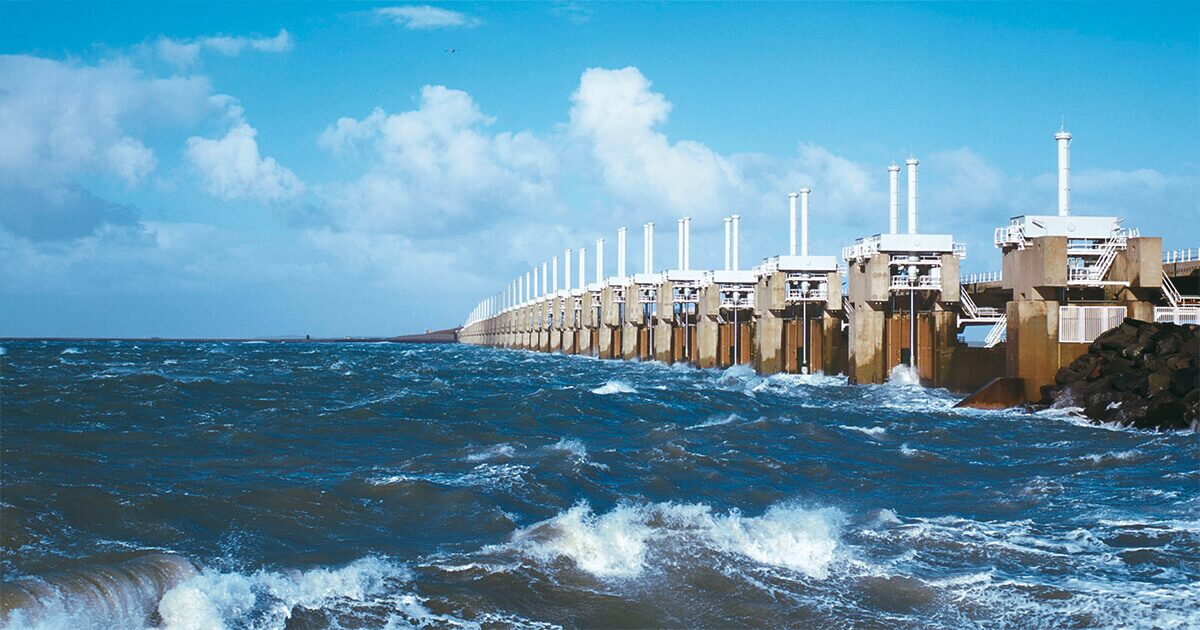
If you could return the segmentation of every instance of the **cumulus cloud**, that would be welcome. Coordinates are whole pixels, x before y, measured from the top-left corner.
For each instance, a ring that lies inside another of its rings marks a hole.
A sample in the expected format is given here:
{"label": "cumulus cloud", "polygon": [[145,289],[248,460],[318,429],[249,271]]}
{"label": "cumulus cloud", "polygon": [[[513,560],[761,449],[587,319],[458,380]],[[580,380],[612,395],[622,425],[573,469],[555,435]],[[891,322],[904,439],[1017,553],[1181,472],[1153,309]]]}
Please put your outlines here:
{"label": "cumulus cloud", "polygon": [[473,28],[482,23],[478,18],[456,11],[425,5],[406,5],[399,6],[376,8],[374,12],[376,16],[393,22],[398,25],[411,30],[425,30],[451,28]]}
{"label": "cumulus cloud", "polygon": [[83,173],[114,174],[133,186],[145,178],[157,166],[154,152],[126,131],[126,126],[134,123],[143,128],[150,126],[178,126],[194,123],[209,107],[210,85],[205,77],[151,78],[123,59],[90,65],[17,55],[0,57],[0,147],[0,178],[28,185],[53,185]]}
{"label": "cumulus cloud", "polygon": [[671,142],[656,127],[666,121],[672,106],[664,96],[650,90],[651,84],[636,67],[618,69],[590,68],[583,73],[578,89],[571,95],[570,125],[571,131],[587,140],[607,188],[625,202],[648,206],[660,205],[695,210],[716,210],[720,205],[722,189],[740,186],[738,173],[733,164],[701,143],[689,141]]}
{"label": "cumulus cloud", "polygon": [[247,50],[276,53],[290,51],[294,45],[291,35],[285,29],[281,29],[274,37],[254,37],[219,35],[186,39],[176,39],[161,37],[154,43],[154,49],[163,60],[180,67],[187,67],[198,63],[202,51],[211,51],[227,56],[235,56]]}
{"label": "cumulus cloud", "polygon": [[210,193],[225,200],[249,199],[268,202],[275,202],[293,199],[304,192],[305,186],[290,170],[282,166],[273,158],[261,156],[256,139],[257,131],[243,120],[238,120],[222,138],[212,139],[194,136],[187,140],[186,157],[201,175]]}
{"label": "cumulus cloud", "polygon": [[368,159],[368,170],[356,181],[327,187],[325,197],[341,228],[402,233],[429,236],[449,232],[468,233],[493,223],[509,213],[524,213],[536,209],[552,209],[556,204],[554,190],[556,154],[550,145],[530,132],[492,134],[486,130],[495,120],[484,114],[467,93],[439,86],[425,86],[417,109],[392,115],[379,108],[363,119],[342,118],[323,132],[319,144],[336,154],[355,153]]}

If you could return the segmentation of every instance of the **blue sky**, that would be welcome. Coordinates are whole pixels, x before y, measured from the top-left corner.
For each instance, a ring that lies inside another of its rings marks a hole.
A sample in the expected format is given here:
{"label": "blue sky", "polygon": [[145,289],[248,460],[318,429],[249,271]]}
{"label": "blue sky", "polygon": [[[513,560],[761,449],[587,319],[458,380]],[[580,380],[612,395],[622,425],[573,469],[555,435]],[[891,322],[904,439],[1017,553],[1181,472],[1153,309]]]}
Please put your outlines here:
{"label": "blue sky", "polygon": [[616,227],[629,225],[630,269],[640,267],[641,223],[658,223],[658,267],[673,265],[675,217],[693,216],[693,267],[722,263],[723,215],[741,214],[743,265],[784,250],[788,190],[812,186],[813,252],[834,254],[849,240],[886,229],[886,165],[912,154],[921,159],[921,231],[953,234],[968,245],[967,272],[997,269],[991,230],[1019,212],[1054,212],[1054,132],[1063,120],[1072,132],[1073,204],[1078,213],[1118,215],[1171,247],[1200,247],[1200,10],[1193,4],[900,4],[770,3],[606,4],[2,4],[0,16],[0,336],[133,336],[384,335],[455,325],[475,303],[533,265],[604,236],[613,273]]}

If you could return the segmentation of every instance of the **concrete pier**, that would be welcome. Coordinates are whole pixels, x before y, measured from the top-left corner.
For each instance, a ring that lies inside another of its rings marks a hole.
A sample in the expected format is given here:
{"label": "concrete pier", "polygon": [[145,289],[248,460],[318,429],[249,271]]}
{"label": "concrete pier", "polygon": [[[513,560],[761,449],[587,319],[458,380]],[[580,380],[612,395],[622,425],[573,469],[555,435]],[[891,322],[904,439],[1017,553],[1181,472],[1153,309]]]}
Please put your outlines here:
{"label": "concrete pier", "polygon": [[[1059,191],[1059,215],[1024,215],[995,230],[994,243],[1000,255],[1000,271],[962,277],[959,268],[966,251],[949,235],[918,232],[917,159],[908,159],[908,231],[899,233],[899,166],[890,166],[889,232],[861,238],[843,249],[841,258],[808,255],[808,188],[791,195],[789,254],[767,258],[751,270],[738,270],[738,214],[726,219],[725,269],[711,271],[690,269],[690,217],[679,218],[678,269],[653,273],[653,223],[645,224],[642,274],[625,274],[625,228],[618,230],[618,275],[604,276],[602,241],[598,241],[595,283],[584,285],[584,253],[579,251],[579,285],[570,288],[572,250],[562,258],[568,287],[559,290],[557,268],[552,292],[547,293],[545,266],[522,275],[474,310],[459,334],[460,342],[616,359],[689,363],[701,368],[722,368],[745,363],[764,375],[779,372],[845,374],[851,383],[883,383],[898,365],[911,366],[922,384],[968,393],[993,380],[994,392],[982,392],[975,399],[992,406],[1038,400],[1061,368],[1087,351],[1089,342],[1127,318],[1200,324],[1200,248],[1163,253],[1161,238],[1143,236],[1114,217],[1070,215],[1069,194]],[[958,334],[969,326],[988,326],[987,340],[981,345],[965,345]],[[1065,131],[1055,135],[1061,151]],[[797,239],[797,215],[803,224]],[[534,295],[540,275],[541,293]]]}

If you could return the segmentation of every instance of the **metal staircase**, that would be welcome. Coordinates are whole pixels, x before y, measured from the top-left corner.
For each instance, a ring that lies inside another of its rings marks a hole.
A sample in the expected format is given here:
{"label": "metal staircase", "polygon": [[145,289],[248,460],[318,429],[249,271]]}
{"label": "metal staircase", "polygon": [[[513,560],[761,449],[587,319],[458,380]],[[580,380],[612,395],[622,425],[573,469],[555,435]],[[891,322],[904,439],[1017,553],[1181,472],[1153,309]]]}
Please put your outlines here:
{"label": "metal staircase", "polygon": [[1002,315],[993,325],[988,334],[985,340],[985,348],[991,348],[995,346],[1006,338],[1007,319],[1006,315]]}
{"label": "metal staircase", "polygon": [[1169,305],[1165,307],[1154,307],[1154,317],[1156,322],[1171,322],[1179,324],[1193,324],[1200,323],[1200,296],[1182,296],[1168,275],[1164,273],[1162,277],[1162,291]]}
{"label": "metal staircase", "polygon": [[1126,249],[1128,239],[1138,237],[1138,231],[1133,228],[1117,229],[1108,239],[1098,244],[1094,241],[1089,241],[1082,244],[1068,244],[1068,257],[1078,262],[1078,266],[1072,265],[1068,270],[1068,285],[1096,287],[1106,285],[1128,285],[1127,281],[1104,281],[1118,253]]}

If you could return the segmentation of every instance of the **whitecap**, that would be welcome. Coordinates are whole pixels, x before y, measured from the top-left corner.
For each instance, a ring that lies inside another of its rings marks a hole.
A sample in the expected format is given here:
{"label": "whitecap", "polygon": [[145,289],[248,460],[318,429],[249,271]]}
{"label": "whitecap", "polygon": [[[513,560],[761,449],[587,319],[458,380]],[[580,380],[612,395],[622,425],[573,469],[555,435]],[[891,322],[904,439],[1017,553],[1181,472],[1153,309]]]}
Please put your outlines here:
{"label": "whitecap", "polygon": [[713,416],[701,423],[688,427],[684,430],[692,430],[729,424],[743,419],[735,413],[731,413],[725,416]]}
{"label": "whitecap", "polygon": [[[313,609],[342,605],[351,607],[357,603],[364,603],[395,588],[390,583],[408,581],[409,575],[404,568],[377,558],[364,558],[338,569],[320,568],[303,571],[276,572],[260,571],[251,574],[229,573],[207,570],[167,591],[159,602],[158,613],[166,630],[179,630],[248,627],[283,627],[296,606]],[[404,595],[400,595],[395,603],[402,604]],[[428,611],[414,610],[417,615],[423,615]]]}
{"label": "whitecap", "polygon": [[76,347],[67,347],[59,353],[62,355],[69,355],[82,354],[82,350]]}
{"label": "whitecap", "polygon": [[551,450],[564,452],[580,463],[589,465],[603,469],[607,469],[606,465],[595,463],[589,459],[588,452],[584,444],[579,439],[563,437],[557,442],[545,448]]}
{"label": "whitecap", "polygon": [[881,426],[867,427],[863,427],[844,425],[837,425],[842,429],[860,432],[874,439],[881,439],[886,433],[886,428]]}
{"label": "whitecap", "polygon": [[600,395],[620,394],[618,393],[628,394],[637,393],[637,390],[627,383],[619,380],[609,380],[602,386],[592,389],[591,392]]}
{"label": "whitecap", "polygon": [[476,462],[502,458],[510,458],[514,456],[514,449],[512,445],[507,443],[499,443],[469,454],[465,457],[469,461]]}
{"label": "whitecap", "polygon": [[771,506],[762,516],[746,517],[736,510],[723,514],[714,514],[709,505],[662,503],[639,505],[622,504],[603,514],[595,515],[587,503],[580,503],[552,518],[515,532],[509,545],[530,557],[545,562],[566,558],[578,568],[598,578],[628,579],[641,576],[655,551],[673,550],[687,557],[694,557],[705,550],[738,557],[760,564],[791,570],[818,579],[826,578],[839,545],[838,533],[843,520],[841,513],[831,509],[808,510],[786,505]]}
{"label": "whitecap", "polygon": [[1095,464],[1099,464],[1103,462],[1119,462],[1130,461],[1141,454],[1136,448],[1123,451],[1111,451],[1100,454],[1090,454],[1083,457],[1082,459],[1088,460]]}

